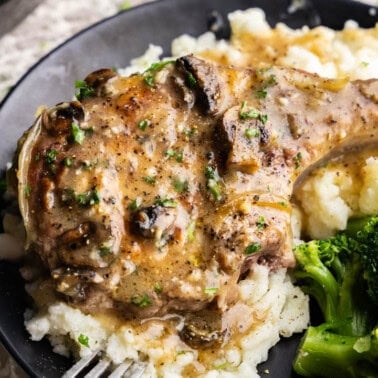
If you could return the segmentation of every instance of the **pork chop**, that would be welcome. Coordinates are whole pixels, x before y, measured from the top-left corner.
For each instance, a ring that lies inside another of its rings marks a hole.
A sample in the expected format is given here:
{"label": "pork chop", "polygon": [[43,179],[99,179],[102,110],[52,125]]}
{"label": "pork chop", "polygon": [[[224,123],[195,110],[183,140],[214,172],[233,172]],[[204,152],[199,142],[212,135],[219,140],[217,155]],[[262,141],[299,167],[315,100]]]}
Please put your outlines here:
{"label": "pork chop", "polygon": [[[27,248],[39,255],[50,273],[56,289],[68,300],[89,313],[114,308],[126,317],[146,318],[172,312],[190,313],[212,311],[222,313],[238,301],[237,283],[254,263],[267,264],[273,269],[293,266],[290,199],[295,181],[306,169],[334,149],[359,138],[375,139],[378,126],[378,80],[363,81],[331,80],[291,68],[275,67],[259,70],[218,66],[190,55],[171,62],[157,63],[144,73],[125,78],[109,70],[96,71],[78,84],[77,100],[59,104],[43,112],[22,139],[18,161],[19,201],[28,236]],[[187,328],[183,335],[189,341],[193,335]]]}

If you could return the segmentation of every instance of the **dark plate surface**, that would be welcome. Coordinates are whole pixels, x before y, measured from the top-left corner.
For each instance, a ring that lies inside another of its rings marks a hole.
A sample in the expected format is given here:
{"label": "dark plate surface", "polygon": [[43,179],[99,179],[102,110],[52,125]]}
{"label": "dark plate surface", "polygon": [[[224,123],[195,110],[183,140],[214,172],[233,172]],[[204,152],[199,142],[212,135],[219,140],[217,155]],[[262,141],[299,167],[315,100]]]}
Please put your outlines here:
{"label": "dark plate surface", "polygon": [[[82,32],[68,41],[48,55],[25,75],[2,103],[0,109],[0,170],[10,161],[18,138],[32,123],[35,110],[41,103],[50,106],[62,101],[71,99],[74,92],[74,81],[85,77],[90,71],[104,67],[126,67],[132,58],[142,54],[151,43],[163,46],[165,53],[169,55],[170,40],[183,33],[198,35],[206,31],[208,18],[211,11],[216,10],[226,19],[226,14],[233,10],[257,6],[266,10],[268,22],[272,25],[279,21],[283,21],[294,27],[306,24],[313,26],[319,23],[335,28],[341,28],[346,20],[352,18],[365,27],[373,26],[377,21],[377,16],[369,13],[369,7],[357,2],[342,0],[317,0],[307,1],[305,8],[293,14],[286,13],[290,0],[164,0],[125,11]],[[53,353],[48,342],[30,342],[23,325],[23,313],[28,304],[22,281],[18,274],[16,266],[0,261],[0,336],[5,345],[29,374],[36,377],[59,377],[70,365],[71,361]],[[296,337],[281,341],[270,353],[268,362],[259,367],[262,374],[268,369],[270,378],[292,377],[291,362],[300,337]],[[219,32],[226,36],[227,27]]]}

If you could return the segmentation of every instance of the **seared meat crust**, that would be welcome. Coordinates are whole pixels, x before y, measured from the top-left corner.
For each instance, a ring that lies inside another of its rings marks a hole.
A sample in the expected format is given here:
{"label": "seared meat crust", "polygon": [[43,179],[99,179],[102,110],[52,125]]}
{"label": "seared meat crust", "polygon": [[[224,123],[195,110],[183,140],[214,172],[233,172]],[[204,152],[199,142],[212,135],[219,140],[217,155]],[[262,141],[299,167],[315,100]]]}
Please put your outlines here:
{"label": "seared meat crust", "polygon": [[128,78],[119,77],[107,69],[90,74],[77,102],[63,103],[44,111],[24,138],[19,157],[19,200],[28,235],[28,248],[38,253],[50,272],[58,291],[89,312],[115,308],[126,316],[150,317],[172,311],[198,311],[210,307],[224,313],[238,298],[237,281],[256,262],[267,264],[273,268],[294,266],[291,248],[290,199],[296,179],[309,167],[335,149],[363,136],[370,140],[376,138],[378,123],[378,84],[376,80],[351,82],[325,79],[299,70],[276,67],[265,70],[241,69],[217,66],[190,55],[168,64]]}

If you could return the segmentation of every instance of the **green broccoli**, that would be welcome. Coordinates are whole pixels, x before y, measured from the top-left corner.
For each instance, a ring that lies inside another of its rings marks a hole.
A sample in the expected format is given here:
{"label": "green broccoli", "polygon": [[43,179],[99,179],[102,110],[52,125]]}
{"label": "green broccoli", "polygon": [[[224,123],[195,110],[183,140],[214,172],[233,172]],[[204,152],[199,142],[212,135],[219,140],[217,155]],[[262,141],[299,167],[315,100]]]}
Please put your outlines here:
{"label": "green broccoli", "polygon": [[305,376],[332,377],[378,377],[378,215],[366,218],[350,220],[345,231],[325,240],[315,240],[299,245],[293,249],[298,264],[294,271],[294,277],[303,290],[316,300],[324,317],[324,322],[317,326],[310,326],[303,338],[294,361],[294,370],[299,374]]}

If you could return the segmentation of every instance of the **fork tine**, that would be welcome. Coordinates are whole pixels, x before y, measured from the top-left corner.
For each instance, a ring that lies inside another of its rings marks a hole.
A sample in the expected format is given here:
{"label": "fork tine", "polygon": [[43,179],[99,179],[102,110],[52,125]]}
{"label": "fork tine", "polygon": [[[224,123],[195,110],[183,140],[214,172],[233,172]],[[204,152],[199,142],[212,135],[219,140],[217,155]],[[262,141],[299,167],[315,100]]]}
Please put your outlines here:
{"label": "fork tine", "polygon": [[62,377],[63,378],[73,378],[77,376],[81,371],[95,359],[98,353],[98,351],[94,352],[90,355],[81,359],[72,366]]}
{"label": "fork tine", "polygon": [[108,377],[109,378],[122,378],[124,374],[130,366],[132,363],[132,361],[126,361],[118,366]]}
{"label": "fork tine", "polygon": [[144,363],[138,363],[134,362],[124,375],[125,378],[140,378],[143,374],[145,370],[147,365]]}
{"label": "fork tine", "polygon": [[84,378],[99,378],[105,371],[108,367],[110,365],[110,361],[106,359],[101,359],[85,376]]}

